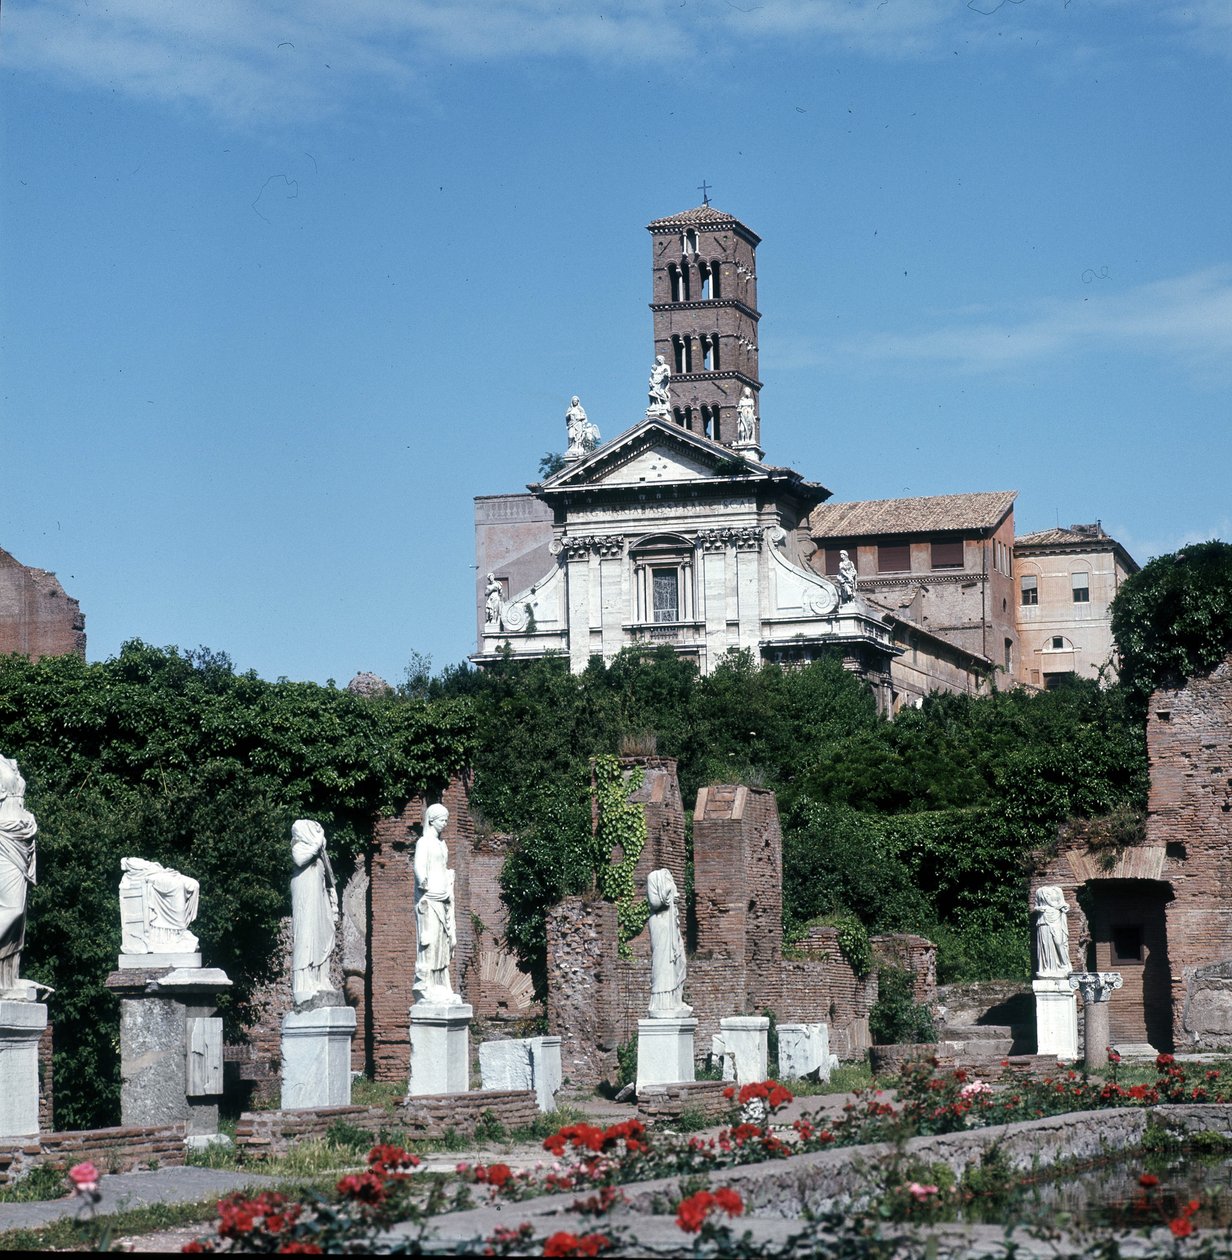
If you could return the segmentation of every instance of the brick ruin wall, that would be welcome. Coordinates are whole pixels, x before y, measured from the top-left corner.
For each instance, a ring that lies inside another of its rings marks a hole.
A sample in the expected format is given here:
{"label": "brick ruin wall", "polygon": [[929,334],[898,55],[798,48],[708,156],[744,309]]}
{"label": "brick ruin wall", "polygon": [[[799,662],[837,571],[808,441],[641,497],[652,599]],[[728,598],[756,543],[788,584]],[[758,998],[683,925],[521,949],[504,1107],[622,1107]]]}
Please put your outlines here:
{"label": "brick ruin wall", "polygon": [[7,552],[0,550],[0,655],[16,653],[36,661],[42,657],[74,654],[84,658],[86,647],[85,620],[77,600],[69,598],[54,573],[21,564]]}
{"label": "brick ruin wall", "polygon": [[[1060,885],[1069,904],[1070,964],[1077,971],[1089,964],[1121,971],[1125,986],[1113,995],[1110,1015],[1115,1039],[1118,1012],[1144,1011],[1145,1022],[1170,1029],[1177,1049],[1232,1049],[1232,964],[1232,935],[1232,658],[1204,678],[1190,679],[1182,688],[1158,690],[1151,698],[1146,730],[1151,782],[1144,842],[1114,851],[1093,849],[1080,839],[1069,839],[1031,880],[1031,895],[1044,884]],[[1102,925],[1090,921],[1086,910],[1102,901],[1128,919],[1162,903],[1163,936],[1152,942],[1148,934],[1143,967],[1114,961]]]}
{"label": "brick ruin wall", "polygon": [[[832,1049],[842,1057],[859,1057],[869,1044],[868,1016],[876,996],[876,973],[858,978],[841,953],[835,928],[817,927],[784,958],[782,932],[782,835],[774,793],[740,785],[719,785],[701,790],[694,815],[693,846],[697,949],[689,959],[685,995],[698,1021],[694,1054],[703,1059],[724,1016],[773,1011],[780,1022],[825,1022],[830,1024]],[[571,898],[551,910],[548,923],[549,1031],[561,1037],[563,1074],[572,1084],[589,1085],[611,1076],[617,1047],[637,1037],[637,1020],[645,1016],[650,986],[649,949],[645,931],[629,943],[629,958],[618,957],[615,907],[596,899]],[[936,1001],[935,946],[922,938],[904,935],[876,938],[880,957],[915,972],[917,1000]],[[664,834],[683,837],[683,809],[678,828],[659,822]],[[680,797],[665,788],[664,802]]]}
{"label": "brick ruin wall", "polygon": [[185,1165],[187,1151],[185,1140],[188,1125],[182,1122],[174,1125],[143,1127],[127,1126],[90,1130],[43,1132],[36,1138],[0,1145],[0,1187],[10,1184],[40,1165],[50,1164],[62,1170],[89,1159],[105,1173],[115,1173]]}

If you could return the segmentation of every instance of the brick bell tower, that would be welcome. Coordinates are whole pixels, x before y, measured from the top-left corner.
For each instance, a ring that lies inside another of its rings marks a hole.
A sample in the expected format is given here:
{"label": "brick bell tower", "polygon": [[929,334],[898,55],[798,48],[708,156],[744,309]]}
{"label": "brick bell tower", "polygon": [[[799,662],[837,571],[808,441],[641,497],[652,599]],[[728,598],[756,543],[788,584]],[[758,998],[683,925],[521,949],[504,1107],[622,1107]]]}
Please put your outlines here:
{"label": "brick bell tower", "polygon": [[748,446],[761,447],[758,363],[758,323],[755,254],[760,238],[738,220],[708,204],[651,222],[647,229],[652,235],[654,354],[663,355],[672,372],[670,386],[673,419],[684,427],[731,447],[739,441],[737,405],[746,386],[757,404],[757,417]]}

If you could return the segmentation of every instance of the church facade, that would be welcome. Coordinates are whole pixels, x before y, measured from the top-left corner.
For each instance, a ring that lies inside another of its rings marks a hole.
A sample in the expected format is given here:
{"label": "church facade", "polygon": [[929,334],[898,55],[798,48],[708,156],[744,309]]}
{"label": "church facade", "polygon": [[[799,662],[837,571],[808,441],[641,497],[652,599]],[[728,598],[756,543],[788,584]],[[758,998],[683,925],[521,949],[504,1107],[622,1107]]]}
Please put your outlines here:
{"label": "church facade", "polygon": [[624,648],[669,646],[708,674],[734,648],[766,662],[803,663],[833,651],[871,684],[883,713],[918,703],[932,690],[978,692],[998,672],[1006,682],[1028,682],[1018,626],[1021,597],[1014,577],[1013,491],[854,503],[832,503],[829,489],[764,459],[759,401],[756,233],[709,204],[649,223],[652,248],[653,361],[645,415],[604,443],[575,396],[566,415],[569,445],[558,469],[523,492],[475,499],[477,648],[471,659],[482,668],[508,654],[518,659],[563,655],[578,672],[596,655],[608,661]]}

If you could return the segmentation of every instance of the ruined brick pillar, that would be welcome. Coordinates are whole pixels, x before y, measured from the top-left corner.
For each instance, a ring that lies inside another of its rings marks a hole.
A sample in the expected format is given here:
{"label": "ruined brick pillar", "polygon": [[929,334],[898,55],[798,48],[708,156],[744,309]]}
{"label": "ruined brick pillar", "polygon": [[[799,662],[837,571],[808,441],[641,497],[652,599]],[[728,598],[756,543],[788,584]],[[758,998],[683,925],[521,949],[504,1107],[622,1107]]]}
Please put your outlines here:
{"label": "ruined brick pillar", "polygon": [[562,1071],[566,1084],[592,1086],[608,1076],[614,1068],[616,1043],[614,1005],[616,1001],[617,921],[615,905],[597,898],[568,897],[550,910],[547,917],[548,1033],[561,1038]]}
{"label": "ruined brick pillar", "polygon": [[782,957],[782,836],[775,795],[771,791],[736,785],[721,785],[700,789],[694,816],[694,882],[698,955],[744,960],[755,975],[757,967],[776,968]]}

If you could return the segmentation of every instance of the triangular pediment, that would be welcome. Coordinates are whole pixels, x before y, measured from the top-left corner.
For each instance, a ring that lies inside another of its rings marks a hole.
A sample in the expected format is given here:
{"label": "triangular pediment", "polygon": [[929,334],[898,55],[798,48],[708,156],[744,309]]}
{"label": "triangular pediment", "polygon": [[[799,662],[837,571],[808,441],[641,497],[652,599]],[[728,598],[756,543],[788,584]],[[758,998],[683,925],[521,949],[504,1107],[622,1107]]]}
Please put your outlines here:
{"label": "triangular pediment", "polygon": [[674,483],[730,477],[738,470],[742,478],[767,476],[770,470],[754,459],[745,459],[742,469],[734,462],[741,457],[731,449],[668,422],[647,419],[545,480],[541,490],[549,491],[662,483]]}

